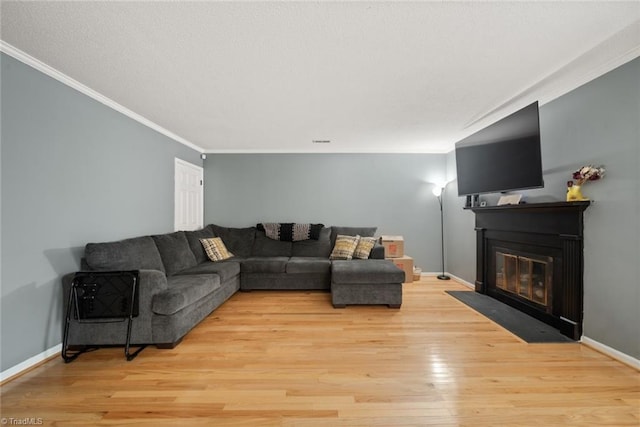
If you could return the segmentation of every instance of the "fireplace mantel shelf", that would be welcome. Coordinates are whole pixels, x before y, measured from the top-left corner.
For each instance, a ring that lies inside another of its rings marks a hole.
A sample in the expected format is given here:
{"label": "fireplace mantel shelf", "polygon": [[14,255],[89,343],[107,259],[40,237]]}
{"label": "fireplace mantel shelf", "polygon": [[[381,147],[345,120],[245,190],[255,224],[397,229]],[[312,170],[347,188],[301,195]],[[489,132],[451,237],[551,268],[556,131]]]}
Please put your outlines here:
{"label": "fireplace mantel shelf", "polygon": [[575,209],[579,211],[584,211],[591,203],[591,201],[587,200],[586,201],[564,202],[534,203],[524,203],[516,205],[487,206],[481,207],[464,207],[465,210],[471,210],[474,212],[485,212],[494,211],[513,210],[530,211]]}

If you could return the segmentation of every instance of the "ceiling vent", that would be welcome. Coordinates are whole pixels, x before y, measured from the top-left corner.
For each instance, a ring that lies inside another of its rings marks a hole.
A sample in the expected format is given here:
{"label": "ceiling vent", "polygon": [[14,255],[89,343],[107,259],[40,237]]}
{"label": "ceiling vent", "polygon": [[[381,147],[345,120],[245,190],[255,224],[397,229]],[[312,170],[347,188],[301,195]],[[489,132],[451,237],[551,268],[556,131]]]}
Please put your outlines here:
{"label": "ceiling vent", "polygon": [[312,143],[317,144],[328,144],[332,142],[329,140],[312,140]]}

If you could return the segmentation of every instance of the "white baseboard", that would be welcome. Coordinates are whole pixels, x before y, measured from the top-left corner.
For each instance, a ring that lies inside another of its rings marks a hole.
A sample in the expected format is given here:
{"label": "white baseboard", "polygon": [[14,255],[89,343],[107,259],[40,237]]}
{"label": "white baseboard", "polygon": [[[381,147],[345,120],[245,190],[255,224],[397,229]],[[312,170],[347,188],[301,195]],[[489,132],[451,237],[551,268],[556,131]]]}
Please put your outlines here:
{"label": "white baseboard", "polygon": [[[445,275],[447,275],[454,279],[461,284],[465,286],[475,290],[475,285],[460,278],[450,273],[446,272],[445,271]],[[420,277],[434,277],[442,274],[442,272],[422,272]]]}
{"label": "white baseboard", "polygon": [[450,276],[454,279],[461,284],[474,290],[475,290],[475,284],[473,284],[459,277],[449,273],[445,273]]}
{"label": "white baseboard", "polygon": [[[592,339],[583,335],[580,341],[585,345],[633,368],[640,371],[640,360],[619,351]],[[463,285],[475,290],[475,285],[450,273],[445,273]],[[421,273],[425,276],[434,276],[442,273]]]}
{"label": "white baseboard", "polygon": [[6,370],[0,373],[0,383],[1,383],[30,369],[45,361],[52,356],[60,353],[62,349],[62,344],[59,344],[37,355],[30,358],[25,361]]}
{"label": "white baseboard", "polygon": [[[52,356],[60,353],[62,349],[62,344],[59,344],[31,358],[0,373],[0,383],[1,383],[28,370],[45,361]],[[581,338],[581,343],[612,358],[640,371],[640,360],[621,352],[601,343],[583,335]],[[450,273],[445,273],[460,283],[470,288],[475,289],[474,285]],[[437,272],[423,272],[420,276],[431,277],[441,274]]]}
{"label": "white baseboard", "polygon": [[639,371],[640,371],[640,360],[619,351],[583,335],[580,342],[587,346],[629,366]]}

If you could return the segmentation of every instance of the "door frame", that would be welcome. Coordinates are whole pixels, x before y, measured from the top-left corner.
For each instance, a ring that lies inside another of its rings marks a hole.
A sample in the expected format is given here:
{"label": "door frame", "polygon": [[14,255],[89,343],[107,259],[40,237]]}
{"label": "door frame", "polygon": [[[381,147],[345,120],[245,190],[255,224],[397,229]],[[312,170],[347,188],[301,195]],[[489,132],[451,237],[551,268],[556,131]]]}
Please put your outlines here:
{"label": "door frame", "polygon": [[179,166],[186,167],[198,171],[201,183],[199,192],[200,204],[200,209],[198,213],[199,224],[199,228],[204,227],[204,171],[203,167],[194,164],[176,157],[174,159],[174,231],[179,231],[178,216],[178,191],[177,182],[178,176],[177,172]]}

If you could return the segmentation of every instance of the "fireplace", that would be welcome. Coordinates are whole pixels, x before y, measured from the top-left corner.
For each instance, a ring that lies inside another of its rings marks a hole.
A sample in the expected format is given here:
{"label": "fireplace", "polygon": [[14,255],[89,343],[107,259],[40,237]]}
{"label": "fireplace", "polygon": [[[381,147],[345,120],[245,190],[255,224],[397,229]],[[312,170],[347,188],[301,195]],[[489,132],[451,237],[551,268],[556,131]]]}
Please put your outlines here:
{"label": "fireplace", "polygon": [[553,257],[543,256],[516,251],[506,248],[496,247],[493,256],[496,262],[493,266],[495,270],[494,284],[496,288],[515,298],[520,298],[526,303],[532,303],[539,306],[542,311],[552,312]]}
{"label": "fireplace", "polygon": [[583,278],[583,212],[590,204],[586,202],[530,204],[471,208],[476,216],[477,254],[476,291],[491,296],[556,328],[565,335],[576,340],[580,338],[582,332]]}

